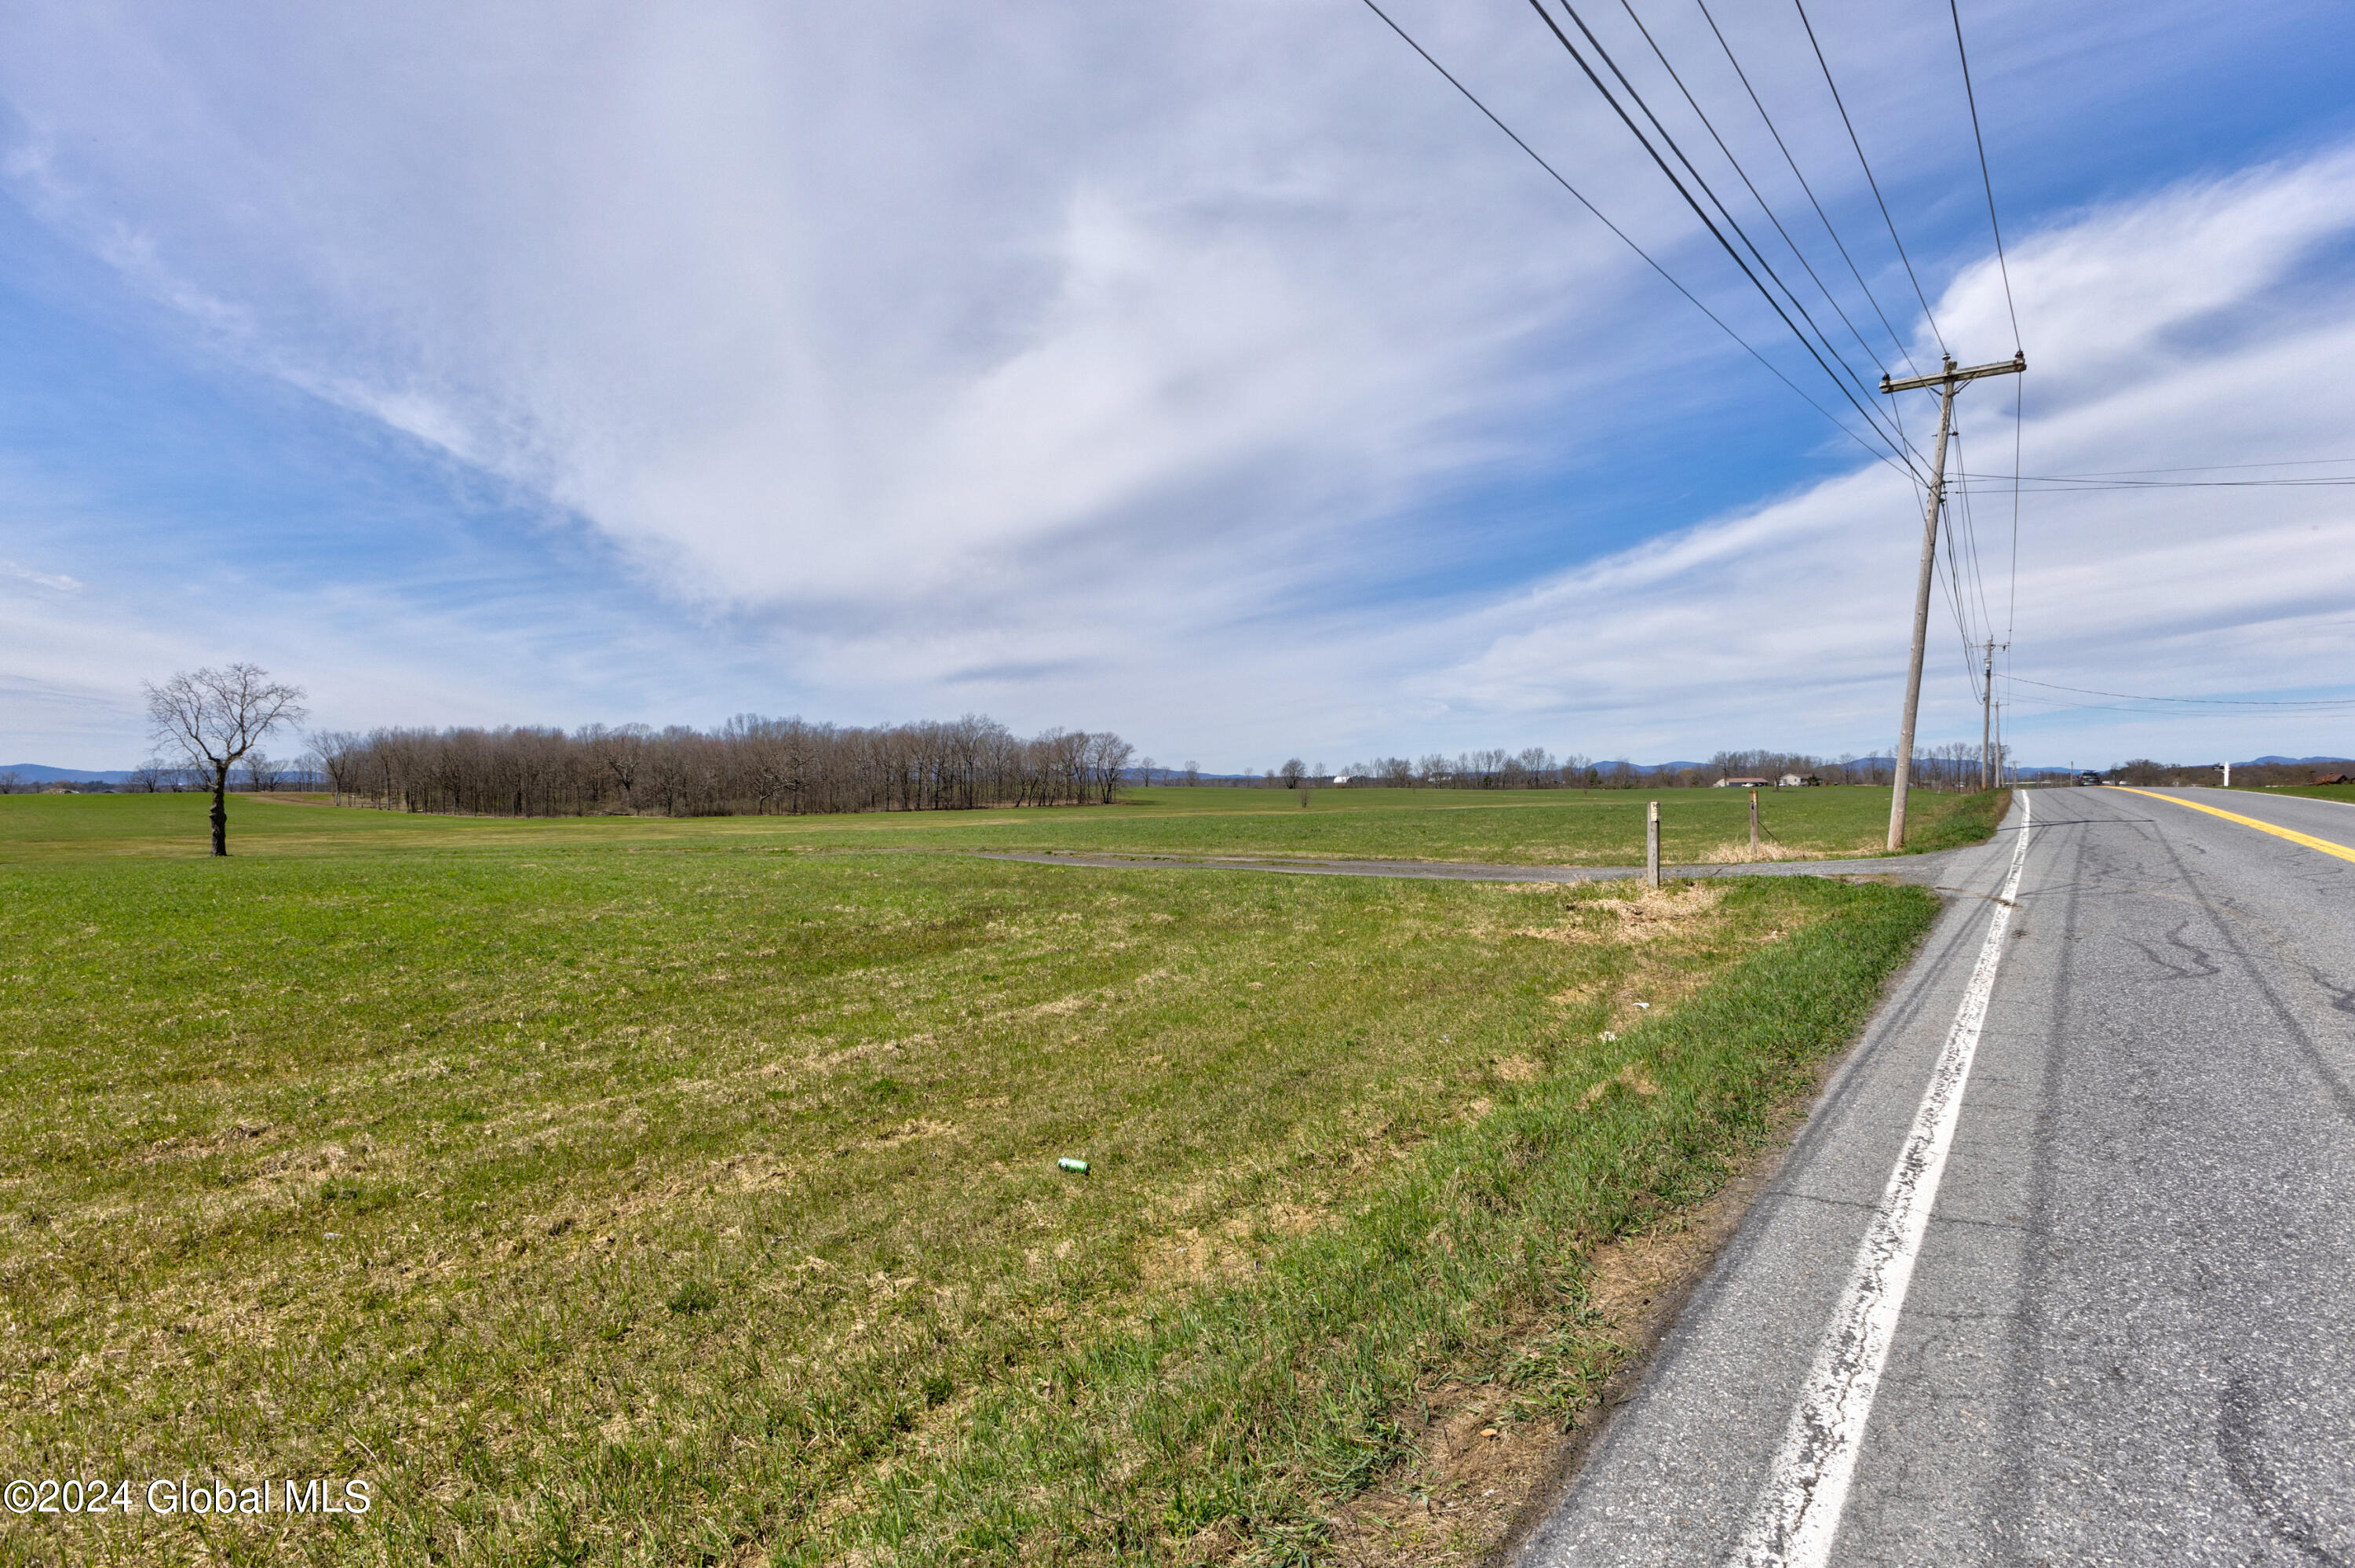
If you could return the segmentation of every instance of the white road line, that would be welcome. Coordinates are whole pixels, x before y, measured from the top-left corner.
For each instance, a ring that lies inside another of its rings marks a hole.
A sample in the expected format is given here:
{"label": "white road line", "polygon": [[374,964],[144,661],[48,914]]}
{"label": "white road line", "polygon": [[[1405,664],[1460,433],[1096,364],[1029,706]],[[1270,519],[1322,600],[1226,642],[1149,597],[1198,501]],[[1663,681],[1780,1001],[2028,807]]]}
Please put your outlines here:
{"label": "white road line", "polygon": [[1828,1563],[1876,1393],[1940,1185],[2004,945],[2030,837],[2032,799],[2022,791],[2023,823],[1977,961],[1909,1134],[1856,1256],[1850,1276],[1753,1511],[1730,1562],[1741,1568],[1819,1568]]}

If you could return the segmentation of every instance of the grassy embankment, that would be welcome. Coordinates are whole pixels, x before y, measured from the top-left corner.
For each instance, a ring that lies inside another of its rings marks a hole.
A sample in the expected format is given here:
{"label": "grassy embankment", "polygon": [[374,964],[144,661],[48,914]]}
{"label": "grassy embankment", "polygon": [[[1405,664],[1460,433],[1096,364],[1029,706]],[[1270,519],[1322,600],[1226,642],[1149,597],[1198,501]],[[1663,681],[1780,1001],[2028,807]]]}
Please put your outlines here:
{"label": "grassy embankment", "polygon": [[1706,1195],[1822,1056],[1849,1036],[1934,912],[1919,890],[1775,878],[1667,892],[1066,870],[950,858],[794,853],[734,822],[527,824],[407,818],[238,802],[229,862],[201,860],[201,800],[0,799],[0,1475],[367,1476],[379,1502],[363,1522],[0,1520],[0,1554],[16,1561],[810,1562],[1314,1560],[1327,1510],[1403,1455],[1402,1413],[1437,1378],[1491,1379],[1514,1393],[1508,1420],[1556,1421],[1588,1397],[1620,1353],[1584,1307],[1593,1248]]}
{"label": "grassy embankment", "polygon": [[[1306,808],[1293,790],[1209,789],[1132,789],[1115,807],[813,817],[517,819],[472,820],[351,810],[326,821],[303,809],[232,796],[232,848],[343,854],[358,848],[500,851],[542,846],[743,847],[751,842],[814,849],[1058,850],[1177,855],[1335,856],[1542,864],[1635,864],[1642,860],[1646,801],[1662,801],[1664,857],[1672,864],[1735,862],[1748,857],[1746,792],[1730,789],[1484,791],[1344,789],[1308,791]],[[28,814],[6,837],[25,853],[202,853],[184,826],[190,797],[28,798],[15,809]],[[1779,858],[1881,854],[1890,791],[1859,786],[1761,792],[1765,852]],[[1958,795],[1913,791],[1908,849],[1916,853],[1978,841],[1999,821],[2009,792]]]}

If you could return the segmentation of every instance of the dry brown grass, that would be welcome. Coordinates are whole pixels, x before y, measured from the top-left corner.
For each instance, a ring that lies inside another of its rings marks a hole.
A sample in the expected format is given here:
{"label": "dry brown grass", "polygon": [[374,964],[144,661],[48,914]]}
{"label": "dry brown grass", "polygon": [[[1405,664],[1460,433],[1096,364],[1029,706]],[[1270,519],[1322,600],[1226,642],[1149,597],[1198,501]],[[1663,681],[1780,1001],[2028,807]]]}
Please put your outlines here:
{"label": "dry brown grass", "polygon": [[1692,864],[1721,864],[1774,863],[1824,859],[1824,852],[1818,849],[1798,848],[1771,840],[1762,842],[1754,853],[1746,840],[1732,840],[1710,846]]}

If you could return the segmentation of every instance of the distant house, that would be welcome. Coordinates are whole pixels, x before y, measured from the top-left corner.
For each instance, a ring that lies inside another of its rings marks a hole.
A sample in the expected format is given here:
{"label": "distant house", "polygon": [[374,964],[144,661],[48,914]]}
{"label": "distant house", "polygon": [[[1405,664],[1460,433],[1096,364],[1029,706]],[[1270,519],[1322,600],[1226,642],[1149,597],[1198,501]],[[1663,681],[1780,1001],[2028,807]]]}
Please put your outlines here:
{"label": "distant house", "polygon": [[2342,785],[2355,782],[2355,776],[2344,774],[2326,775],[2318,774],[2313,777],[2313,783],[2319,785]]}
{"label": "distant house", "polygon": [[1330,781],[1334,786],[1346,786],[1353,783],[1353,776],[1334,776]]}
{"label": "distant house", "polygon": [[1820,777],[1813,775],[1803,776],[1796,773],[1787,773],[1781,776],[1777,783],[1777,788],[1795,788],[1811,786],[1819,786],[1822,782]]}
{"label": "distant house", "polygon": [[1774,788],[1774,780],[1762,777],[1731,777],[1719,779],[1714,787],[1724,788]]}

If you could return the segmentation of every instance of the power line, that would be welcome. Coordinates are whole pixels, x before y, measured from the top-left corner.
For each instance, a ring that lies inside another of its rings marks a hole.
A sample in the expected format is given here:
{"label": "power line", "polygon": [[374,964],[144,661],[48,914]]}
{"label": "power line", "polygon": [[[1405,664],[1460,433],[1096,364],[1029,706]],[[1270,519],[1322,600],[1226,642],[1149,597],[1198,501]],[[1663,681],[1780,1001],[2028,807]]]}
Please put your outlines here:
{"label": "power line", "polygon": [[[1973,589],[1978,609],[1980,627],[1992,637],[1992,618],[1986,596],[1983,563],[1977,536],[1975,517],[1967,488],[1961,495],[1964,541],[1970,565]],[[1955,422],[1955,437],[1958,467],[1965,465],[1959,418]]]}
{"label": "power line", "polygon": [[2222,712],[2177,711],[2126,707],[2113,704],[2067,702],[2023,694],[2014,694],[2005,701],[2014,704],[2024,704],[2043,708],[2050,715],[2063,712],[2101,711],[2147,715],[2161,712],[2171,721],[2186,721],[2193,719],[2222,719],[2243,716]]}
{"label": "power line", "polygon": [[[1900,461],[1911,471],[1913,465],[1903,448],[1891,439],[1867,408],[1848,392],[1847,387],[1797,326],[1713,221],[1656,148],[1581,54],[1546,12],[1540,0],[1529,0],[1531,7],[1642,146],[1708,230],[1806,351],[1870,426],[1888,442]],[[1571,11],[1572,19],[1586,33],[1583,23]],[[1597,44],[1597,53],[1604,53]],[[1636,96],[1630,88],[1630,97]],[[1571,10],[1565,2],[1564,10]],[[1591,31],[1587,37],[1593,42]]]}
{"label": "power line", "polygon": [[1628,0],[1621,0],[1622,6],[1668,76],[1792,254],[1877,369],[1886,376],[1890,367],[1878,356],[1818,275],[1771,206],[1764,196]]}
{"label": "power line", "polygon": [[[1619,83],[1620,87],[1650,122],[1655,132],[1684,168],[1723,220],[1727,228],[1731,228],[1757,262],[1759,267],[1790,302],[1824,348],[1857,385],[1859,390],[1870,392],[1861,379],[1856,375],[1809,313],[1796,293],[1780,277],[1727,207],[1692,161],[1683,151],[1681,147],[1626,75],[1616,64],[1610,53],[1568,0],[1560,0],[1561,6],[1585,37],[1588,43]],[[1825,361],[1822,355],[1816,354],[1814,346],[1783,311],[1780,304],[1757,279],[1755,274],[1750,274],[1753,283],[1759,287],[1762,293],[1807,349],[1811,355],[1838,385],[1840,378]],[[1895,449],[1902,450],[1905,445],[1902,436],[1892,436],[1868,407],[1852,397],[1849,400],[1874,427],[1877,432]],[[1676,176],[1657,153],[1646,142],[1646,151],[1651,152],[1655,160],[1674,183],[1678,183],[1680,194],[1685,194],[1689,204],[1693,206],[1697,214],[1702,217],[1705,224],[1709,222],[1706,215],[1683,189]],[[1639,142],[1646,141],[1631,118],[1620,110],[1621,118],[1638,137]],[[1603,91],[1602,82],[1588,69],[1587,74],[1599,90]],[[1727,245],[1728,253],[1742,266],[1740,256]],[[1554,28],[1558,37],[1568,47],[1568,40]],[[1581,66],[1584,69],[1584,60],[1580,58]],[[1847,396],[1846,387],[1842,387],[1843,396]],[[1743,265],[1745,274],[1751,270]],[[1572,50],[1573,58],[1577,58],[1576,51]],[[1614,108],[1620,109],[1614,100]],[[1540,7],[1539,14],[1543,16],[1544,13]],[[1720,241],[1723,243],[1722,236],[1719,234]],[[1673,79],[1675,74],[1671,69],[1670,73]]]}
{"label": "power line", "polygon": [[[1977,640],[1973,634],[1967,611],[1971,598],[1963,581],[1966,541],[1957,541],[1957,533],[1967,535],[1968,525],[1967,500],[1963,506],[1963,524],[1960,529],[1951,525],[1944,531],[1943,542],[1946,554],[1948,599],[1955,617],[1960,649],[1968,683],[1975,699],[1980,695],[1978,673],[1972,667],[1972,655]],[[1960,436],[1958,421],[1953,434],[1958,447]],[[1971,568],[1974,581],[1977,575],[1975,562]]]}
{"label": "power line", "polygon": [[2355,697],[2336,699],[2272,700],[2142,695],[2096,689],[2080,688],[2007,674],[2008,680],[2045,689],[2135,701],[2208,705],[2309,708],[2318,707],[2327,708],[2355,705]]}
{"label": "power line", "polygon": [[1915,274],[1870,166],[1816,35],[1804,9],[1803,0],[1793,0],[1844,124],[1900,257],[1943,353],[1947,347],[1920,282]]}
{"label": "power line", "polygon": [[1876,449],[1811,397],[1774,364],[1692,293],[1624,230],[1620,228],[1376,4],[1374,0],[1362,1],[1375,15],[1593,216],[1684,298],[1817,412],[1879,461],[1910,476],[1913,471]]}
{"label": "power line", "polygon": [[2299,478],[2216,481],[2104,480],[2082,479],[2072,476],[2001,475],[1957,475],[1957,482],[2016,482],[2020,483],[2051,484],[2061,488],[2056,493],[2190,488],[2328,488],[2355,485],[2355,475]]}
{"label": "power line", "polygon": [[2008,269],[1980,127],[1959,17],[1957,0],[1950,0],[1950,9],[1978,157],[2007,302],[2007,308],[2014,329],[2016,348],[2020,347],[2020,334],[2009,279]]}
{"label": "power line", "polygon": [[2355,464],[2355,457],[2286,457],[2269,464],[2198,464],[2188,469],[2097,469],[2092,473],[2045,473],[2039,477],[2055,481],[2078,481],[2082,478],[2134,478],[2144,473],[2235,473],[2243,469],[2325,469],[2332,464]]}
{"label": "power line", "polygon": [[1920,374],[1903,340],[1887,316],[1804,175],[1723,34],[1703,0],[1695,2],[1726,55],[1731,65],[1825,228],[1898,351],[1912,373]]}
{"label": "power line", "polygon": [[2015,382],[2014,460],[2011,490],[2010,551],[2009,575],[2006,643],[2007,656],[2016,621],[2020,486],[2021,449],[2024,407],[2024,381]]}
{"label": "power line", "polygon": [[2300,466],[2326,466],[2339,464],[2355,464],[2355,457],[2307,460],[2277,460],[2270,461],[2218,465],[2204,465],[2131,471],[2103,471],[2070,475],[2044,476],[2049,478],[2073,479],[2119,478],[2153,474],[2243,471],[2248,469]]}

